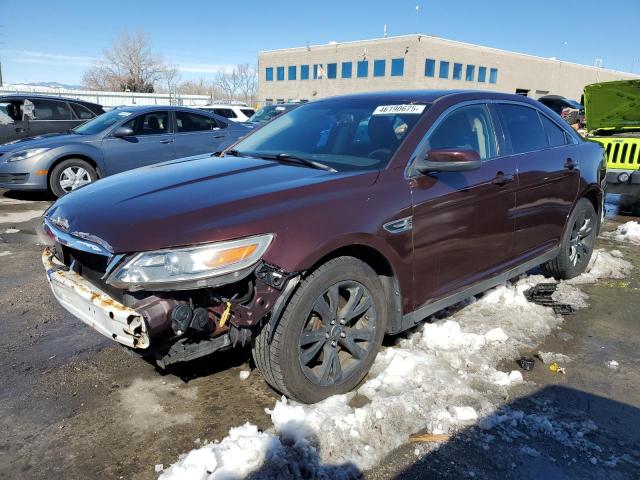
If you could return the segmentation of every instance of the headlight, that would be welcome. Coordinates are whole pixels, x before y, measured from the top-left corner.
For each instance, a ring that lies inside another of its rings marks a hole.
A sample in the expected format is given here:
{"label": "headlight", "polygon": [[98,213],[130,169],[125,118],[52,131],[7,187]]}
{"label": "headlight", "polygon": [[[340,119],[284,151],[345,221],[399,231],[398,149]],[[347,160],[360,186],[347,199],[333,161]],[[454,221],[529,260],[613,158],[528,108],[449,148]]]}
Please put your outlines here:
{"label": "headlight", "polygon": [[42,153],[46,152],[50,148],[33,148],[19,151],[8,156],[7,162],[21,161]]}
{"label": "headlight", "polygon": [[255,264],[263,255],[273,239],[272,233],[235,240],[213,243],[198,246],[139,253],[128,261],[113,274],[109,282],[113,285],[125,288],[133,286],[142,286],[151,288],[155,285],[171,284],[187,282],[191,285],[195,283],[196,287],[210,285],[209,278],[242,271]]}

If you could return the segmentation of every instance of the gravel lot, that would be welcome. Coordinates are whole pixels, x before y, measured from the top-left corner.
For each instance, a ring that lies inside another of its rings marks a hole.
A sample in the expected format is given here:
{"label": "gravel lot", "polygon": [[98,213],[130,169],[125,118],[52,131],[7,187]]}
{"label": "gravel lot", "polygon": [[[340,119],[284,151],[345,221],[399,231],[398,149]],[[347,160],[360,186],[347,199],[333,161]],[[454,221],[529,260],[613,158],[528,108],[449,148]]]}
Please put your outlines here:
{"label": "gravel lot", "polygon": [[[40,260],[40,248],[35,230],[41,214],[51,202],[46,196],[0,190],[0,429],[0,478],[32,479],[49,478],[157,478],[154,466],[174,464],[180,455],[209,441],[225,438],[230,428],[249,422],[266,429],[272,423],[264,408],[271,408],[280,396],[268,388],[255,370],[243,381],[240,373],[251,369],[248,352],[238,351],[220,354],[164,372],[91,330],[58,306],[49,290]],[[359,474],[371,479],[402,478],[636,478],[640,467],[640,327],[637,314],[640,283],[640,247],[601,238],[599,248],[619,249],[635,268],[625,280],[604,281],[582,288],[589,296],[590,307],[571,316],[534,351],[558,352],[569,356],[566,375],[553,374],[539,361],[531,372],[523,372],[525,382],[511,388],[501,411],[511,429],[498,425],[491,429],[468,427],[444,443],[410,443],[392,452],[377,468]],[[602,455],[593,456],[594,447],[567,447],[553,434],[544,434],[512,415],[517,410],[573,425],[591,420],[597,428],[589,430],[589,441],[606,453],[607,462]],[[614,198],[608,205],[607,231],[636,218],[619,212]],[[505,372],[518,368],[514,363],[504,364]],[[614,359],[619,364],[615,369],[608,363]]]}

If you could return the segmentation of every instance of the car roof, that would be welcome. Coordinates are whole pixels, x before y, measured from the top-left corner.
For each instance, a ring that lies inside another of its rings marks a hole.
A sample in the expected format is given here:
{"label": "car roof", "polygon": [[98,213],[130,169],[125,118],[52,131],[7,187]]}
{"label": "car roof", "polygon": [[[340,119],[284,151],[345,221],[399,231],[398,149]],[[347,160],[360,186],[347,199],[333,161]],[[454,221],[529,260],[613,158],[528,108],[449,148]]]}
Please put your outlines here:
{"label": "car roof", "polygon": [[68,97],[64,97],[51,95],[44,95],[35,93],[33,94],[12,94],[4,95],[0,96],[0,101],[16,100],[33,99],[35,98],[40,99],[66,101],[87,105],[89,105],[102,108],[103,106],[99,104],[93,102],[89,102],[85,100]]}
{"label": "car roof", "polygon": [[189,106],[192,108],[197,108],[199,109],[208,108],[253,108],[245,105],[240,105],[218,104],[210,104],[208,105],[197,105]]}

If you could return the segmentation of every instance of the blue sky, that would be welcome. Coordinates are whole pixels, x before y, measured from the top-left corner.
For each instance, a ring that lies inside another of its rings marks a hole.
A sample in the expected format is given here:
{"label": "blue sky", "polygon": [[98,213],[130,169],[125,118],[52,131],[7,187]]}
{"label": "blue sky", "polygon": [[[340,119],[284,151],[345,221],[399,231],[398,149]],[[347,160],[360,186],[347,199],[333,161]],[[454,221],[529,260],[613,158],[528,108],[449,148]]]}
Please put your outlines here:
{"label": "blue sky", "polygon": [[66,83],[80,83],[84,71],[121,30],[141,28],[149,34],[154,48],[168,61],[179,66],[183,78],[211,77],[217,69],[243,62],[256,63],[257,51],[303,45],[381,37],[386,22],[389,35],[423,33],[461,41],[592,65],[597,57],[603,59],[605,67],[640,73],[640,52],[637,34],[640,23],[640,0],[534,0],[528,1],[506,0],[359,0],[219,1],[209,0],[153,1],[64,1],[0,0],[0,52],[5,82],[56,81]]}

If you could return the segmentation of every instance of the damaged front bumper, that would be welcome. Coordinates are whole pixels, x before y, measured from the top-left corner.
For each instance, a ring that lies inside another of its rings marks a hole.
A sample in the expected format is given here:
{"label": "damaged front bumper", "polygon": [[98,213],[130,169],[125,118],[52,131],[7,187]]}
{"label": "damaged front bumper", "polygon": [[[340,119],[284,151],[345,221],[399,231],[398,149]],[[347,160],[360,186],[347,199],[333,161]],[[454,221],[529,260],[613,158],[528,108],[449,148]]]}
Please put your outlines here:
{"label": "damaged front bumper", "polygon": [[102,334],[126,346],[137,349],[145,349],[149,347],[149,337],[145,320],[140,313],[118,302],[86,280],[80,275],[72,271],[57,259],[53,248],[47,246],[42,255],[42,260],[52,292],[60,304],[69,312]]}

